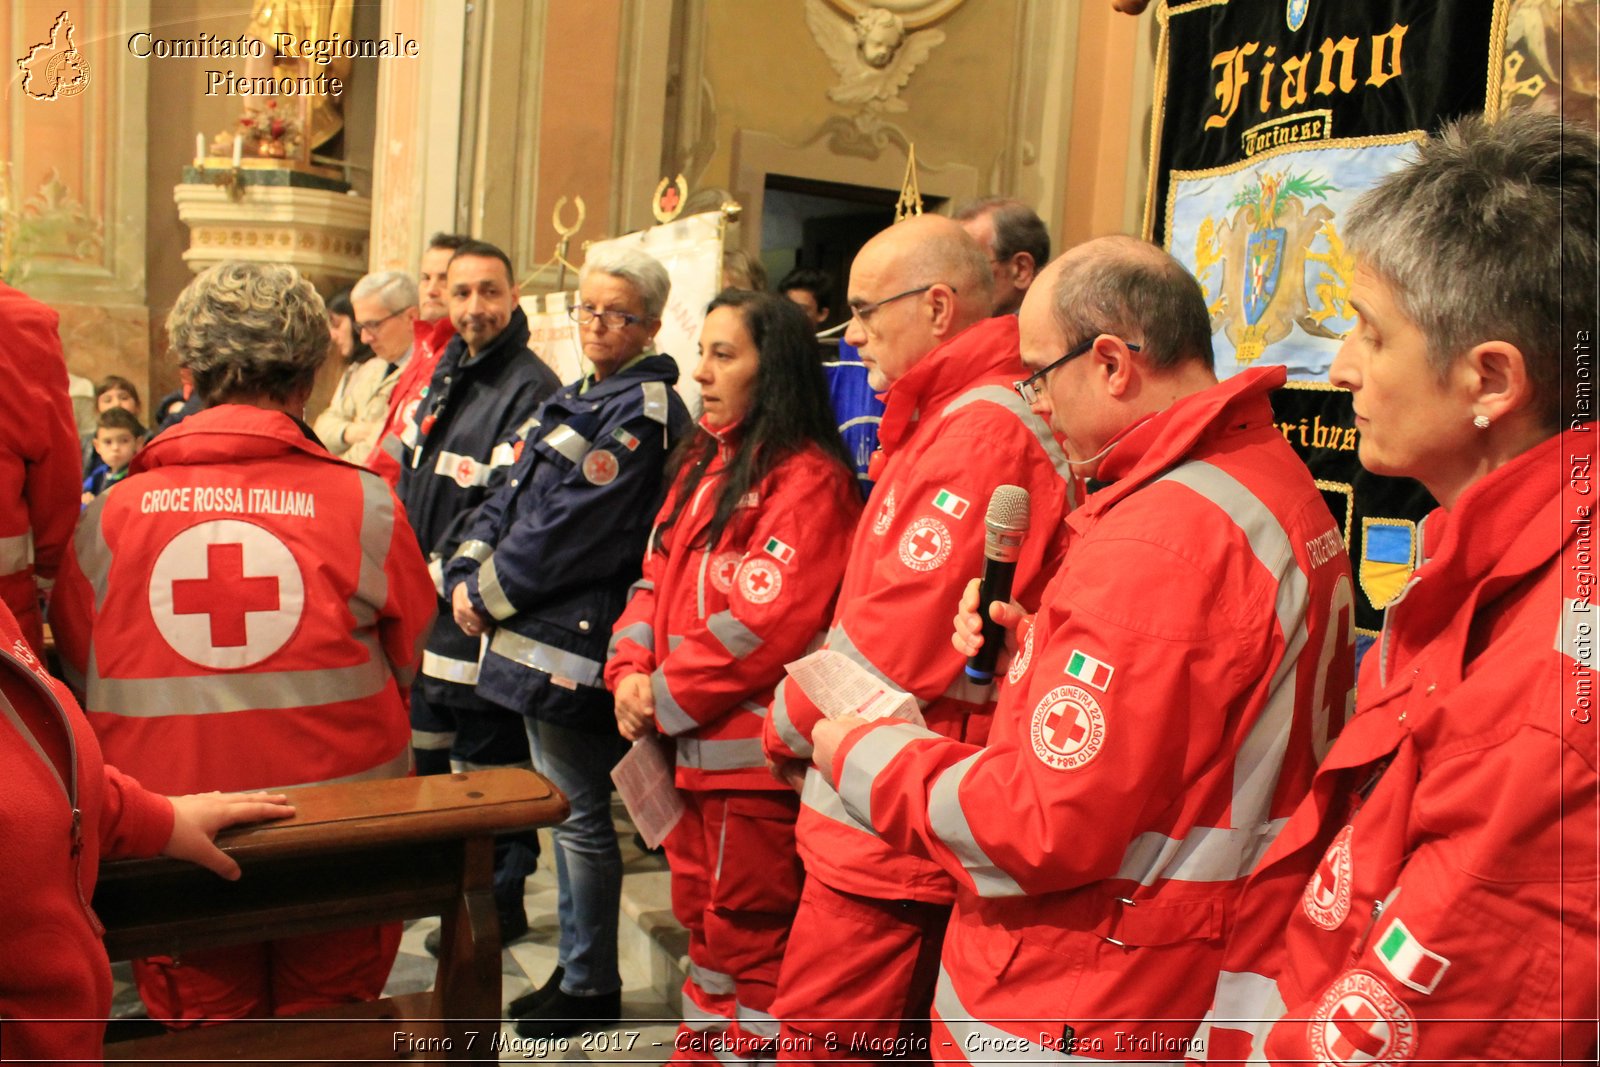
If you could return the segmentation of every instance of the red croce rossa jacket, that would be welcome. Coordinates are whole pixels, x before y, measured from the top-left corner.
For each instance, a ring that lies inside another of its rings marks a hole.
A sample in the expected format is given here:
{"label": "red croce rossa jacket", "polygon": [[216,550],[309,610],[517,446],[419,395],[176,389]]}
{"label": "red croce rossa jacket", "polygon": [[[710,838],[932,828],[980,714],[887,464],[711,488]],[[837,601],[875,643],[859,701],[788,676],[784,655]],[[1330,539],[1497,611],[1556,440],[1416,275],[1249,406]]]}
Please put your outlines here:
{"label": "red croce rossa jacket", "polygon": [[[876,484],[855,535],[826,646],[857,661],[890,685],[914,695],[931,730],[981,745],[988,735],[995,687],[975,685],[963,674],[964,660],[951,646],[948,622],[968,581],[983,571],[984,514],[995,487],[1011,483],[1030,491],[1030,526],[1017,563],[1013,587],[1017,599],[1032,605],[1059,558],[1073,487],[1065,457],[1046,424],[1023,404],[1012,385],[1022,374],[1015,316],[980,321],[930,353],[889,389],[873,470]],[[847,812],[830,784],[813,769],[807,774],[796,839],[809,874],[837,889],[877,898],[949,903],[955,884],[934,863],[905,853],[875,837]],[[768,753],[774,759],[810,758],[810,733],[822,715],[791,680],[779,686],[763,735]]]}
{"label": "red croce rossa jacket", "polygon": [[153,441],[134,459],[131,475],[86,508],[53,598],[51,615],[63,662],[110,760],[161,793],[250,789],[409,773],[409,726],[400,688],[409,684],[434,613],[435,593],[403,508],[378,475],[333,458],[289,415],[248,406],[222,405],[198,413]]}
{"label": "red croce rossa jacket", "polygon": [[[702,422],[702,430],[718,437],[717,452],[679,516],[645,555],[642,576],[615,627],[605,675],[608,688],[634,672],[651,674],[658,730],[677,739],[676,780],[681,789],[788,789],[768,772],[761,744],[762,724],[784,664],[802,656],[827,626],[846,561],[843,551],[862,508],[852,472],[814,445],[783,460],[740,502],[716,546],[702,544],[739,434],[737,427],[715,432]],[[685,486],[687,467],[675,482],[658,517],[658,524],[670,515]]]}

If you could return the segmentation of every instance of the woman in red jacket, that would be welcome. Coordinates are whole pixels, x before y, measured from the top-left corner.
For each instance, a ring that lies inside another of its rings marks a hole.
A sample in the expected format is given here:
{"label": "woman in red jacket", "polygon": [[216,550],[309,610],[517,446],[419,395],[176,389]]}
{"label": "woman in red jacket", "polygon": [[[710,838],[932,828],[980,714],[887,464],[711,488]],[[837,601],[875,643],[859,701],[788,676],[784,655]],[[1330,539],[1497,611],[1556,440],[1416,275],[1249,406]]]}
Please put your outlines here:
{"label": "woman in red jacket", "polygon": [[673,485],[660,513],[636,592],[616,625],[606,674],[622,735],[635,740],[655,730],[677,740],[676,780],[687,810],[665,842],[672,873],[673,912],[690,931],[690,966],[675,1059],[712,1059],[711,1048],[754,1060],[777,1035],[777,1023],[768,1013],[803,874],[792,840],[799,798],[767,771],[760,741],[762,722],[785,663],[801,657],[829,620],[861,501],[834,421],[810,325],[796,305],[779,296],[728,290],[712,301],[704,324],[695,379],[702,389],[701,433],[685,438],[668,466]]}

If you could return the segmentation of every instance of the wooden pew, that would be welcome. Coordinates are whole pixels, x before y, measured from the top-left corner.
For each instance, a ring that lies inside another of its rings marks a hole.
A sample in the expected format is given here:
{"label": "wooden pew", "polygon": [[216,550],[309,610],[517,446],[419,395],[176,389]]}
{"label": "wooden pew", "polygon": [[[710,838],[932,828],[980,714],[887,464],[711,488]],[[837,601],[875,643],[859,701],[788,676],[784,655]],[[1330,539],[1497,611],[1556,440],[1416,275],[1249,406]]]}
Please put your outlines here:
{"label": "wooden pew", "polygon": [[497,913],[491,893],[493,834],[556,824],[569,812],[566,800],[548,781],[530,771],[507,768],[466,773],[284,789],[298,810],[294,818],[226,832],[218,842],[242,866],[242,879],[230,883],[198,867],[166,859],[115,861],[102,866],[93,905],[107,928],[105,943],[112,960],[185,952],[433,915],[443,917],[439,974],[433,992],[347,1006],[294,1019],[248,1020],[107,1044],[106,1062],[187,1060],[192,1062],[446,1059],[494,1062],[490,1041],[499,1030],[501,958]]}

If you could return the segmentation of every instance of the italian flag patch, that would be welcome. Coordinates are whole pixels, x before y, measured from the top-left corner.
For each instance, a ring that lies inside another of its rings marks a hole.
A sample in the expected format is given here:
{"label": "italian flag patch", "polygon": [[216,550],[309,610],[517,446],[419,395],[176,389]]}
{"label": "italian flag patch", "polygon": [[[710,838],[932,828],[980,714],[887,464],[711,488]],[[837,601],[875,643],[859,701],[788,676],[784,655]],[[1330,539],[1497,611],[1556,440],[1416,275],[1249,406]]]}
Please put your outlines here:
{"label": "italian flag patch", "polygon": [[639,439],[624,427],[617,427],[613,432],[612,437],[630,451],[636,450],[640,443]]}
{"label": "italian flag patch", "polygon": [[1103,692],[1105,692],[1114,672],[1113,667],[1078,650],[1074,650],[1064,670],[1067,675]]}
{"label": "italian flag patch", "polygon": [[774,536],[768,540],[764,546],[764,551],[779,561],[786,564],[794,558],[794,549]]}
{"label": "italian flag patch", "polygon": [[1451,961],[1423,946],[1400,920],[1395,918],[1377,943],[1376,953],[1396,980],[1421,993],[1432,994]]}
{"label": "italian flag patch", "polygon": [[969,508],[969,501],[957,495],[946,489],[941,489],[933,499],[933,506],[957,519],[962,518]]}

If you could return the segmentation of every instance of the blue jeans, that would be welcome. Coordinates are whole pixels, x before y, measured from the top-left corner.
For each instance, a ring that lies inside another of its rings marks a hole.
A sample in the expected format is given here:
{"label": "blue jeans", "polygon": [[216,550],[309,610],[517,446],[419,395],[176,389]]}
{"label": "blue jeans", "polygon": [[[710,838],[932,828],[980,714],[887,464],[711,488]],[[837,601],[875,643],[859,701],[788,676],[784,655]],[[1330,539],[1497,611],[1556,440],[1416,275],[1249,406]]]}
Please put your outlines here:
{"label": "blue jeans", "polygon": [[529,717],[525,720],[534,767],[568,797],[570,817],[551,829],[558,880],[559,962],[564,969],[561,991],[570,995],[597,995],[619,991],[622,985],[618,968],[618,928],[622,871],[620,851],[610,812],[611,770],[626,749],[621,737],[573,730]]}

